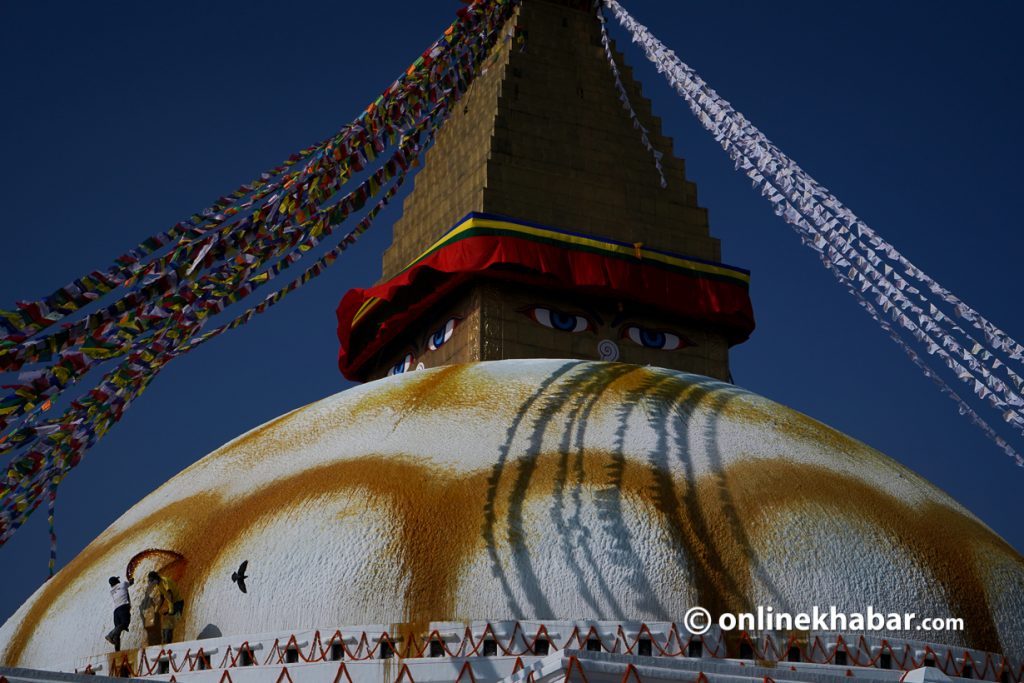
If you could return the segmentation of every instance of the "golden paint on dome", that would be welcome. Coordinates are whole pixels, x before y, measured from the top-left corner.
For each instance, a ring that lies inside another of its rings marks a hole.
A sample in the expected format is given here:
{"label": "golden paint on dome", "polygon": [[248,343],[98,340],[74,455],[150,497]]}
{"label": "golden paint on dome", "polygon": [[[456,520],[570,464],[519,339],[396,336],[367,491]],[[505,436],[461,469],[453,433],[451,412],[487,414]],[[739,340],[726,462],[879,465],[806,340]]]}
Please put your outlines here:
{"label": "golden paint on dome", "polygon": [[[385,598],[407,625],[492,616],[457,613],[464,592],[496,578],[467,574],[477,557],[489,558],[492,572],[504,573],[542,593],[549,588],[532,568],[507,565],[507,560],[558,547],[544,530],[552,522],[531,512],[531,502],[556,510],[572,498],[590,500],[612,495],[617,502],[600,513],[610,520],[636,513],[655,530],[643,543],[662,543],[674,560],[657,568],[680,595],[692,595],[713,613],[751,611],[754,582],[764,559],[757,550],[785,518],[833,520],[910,560],[966,623],[965,639],[974,647],[996,653],[1003,650],[979,556],[1000,555],[1024,572],[1024,561],[1005,542],[933,487],[867,447],[794,412],[731,387],[685,375],[618,364],[584,364],[549,361],[533,372],[534,383],[492,372],[500,367],[457,366],[360,388],[349,401],[344,394],[278,419],[217,451],[157,491],[193,491],[154,508],[132,521],[114,524],[35,595],[6,646],[2,661],[16,665],[30,640],[69,591],[125,550],[148,546],[154,534],[162,535],[161,548],[183,554],[188,561],[178,583],[188,596],[218,582],[227,553],[252,536],[270,551],[289,540],[268,536],[271,523],[288,519],[299,534],[308,516],[367,520],[365,532],[380,536],[385,543],[366,565],[383,587],[402,577],[400,594]],[[448,443],[487,457],[473,461],[452,460],[406,438],[404,454],[374,452],[374,442],[347,443],[344,425],[356,415],[409,429],[414,436],[449,424]],[[478,418],[482,406],[494,425],[491,443],[458,444],[467,438],[450,420]],[[221,492],[223,478],[284,464],[293,466],[240,492]],[[719,452],[719,443],[734,443],[718,431],[753,439],[766,453]],[[901,486],[916,493],[906,499],[872,482],[879,472],[899,472]],[[816,462],[774,451],[787,443],[810,449]],[[294,452],[321,441],[317,458],[293,465]],[[458,394],[477,408],[467,415],[443,398]],[[321,607],[319,618],[344,621],[344,607]],[[774,576],[774,580],[800,587],[800,577]],[[841,539],[832,547],[805,552],[843,552]],[[409,406],[385,416],[380,406]],[[192,630],[201,616],[185,613]],[[535,614],[535,618],[565,618],[563,614]],[[837,568],[825,565],[818,570],[828,576]]]}

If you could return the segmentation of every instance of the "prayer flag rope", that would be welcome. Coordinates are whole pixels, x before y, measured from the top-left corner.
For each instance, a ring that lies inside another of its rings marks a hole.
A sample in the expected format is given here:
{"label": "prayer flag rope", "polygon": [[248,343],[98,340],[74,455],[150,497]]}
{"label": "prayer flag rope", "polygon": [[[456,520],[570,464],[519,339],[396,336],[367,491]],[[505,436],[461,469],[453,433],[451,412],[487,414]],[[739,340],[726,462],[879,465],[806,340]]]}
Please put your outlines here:
{"label": "prayer flag rope", "polygon": [[[780,150],[635,19],[615,0],[602,0],[674,88],[688,102],[694,114],[753,183],[773,205],[775,213],[795,228],[803,243],[818,252],[823,263],[938,388],[956,402],[961,415],[965,416],[1022,467],[1024,460],[946,381],[925,357],[934,356],[1015,431],[1024,432],[1024,348],[910,262]],[[910,346],[915,339],[927,353],[923,356]],[[982,343],[964,328],[970,326],[981,333]],[[970,324],[964,327],[956,322],[957,317]]]}
{"label": "prayer flag rope", "polygon": [[[330,266],[364,232],[395,195],[444,120],[475,78],[517,0],[479,0],[459,11],[459,19],[353,122],[329,139],[291,156],[287,161],[167,231],[147,239],[104,271],[95,271],[37,301],[19,304],[16,311],[0,312],[0,372],[22,371],[10,394],[0,398],[0,453],[10,454],[5,477],[0,480],[0,546],[50,494],[51,575],[56,555],[53,515],[58,485],[171,360],[265,312]],[[293,280],[217,328],[202,333],[210,319],[272,281],[329,237],[348,217],[369,207],[358,224]],[[93,369],[113,358],[120,363],[83,395],[72,401],[58,418],[42,419],[59,396]],[[391,146],[392,155],[345,195],[339,193],[352,177],[363,172]],[[121,286],[127,293],[103,308],[78,312]],[[38,335],[59,322],[59,327],[46,336]]]}
{"label": "prayer flag rope", "polygon": [[[369,195],[369,187],[375,184],[382,184],[397,176],[397,182],[340,245],[326,254],[303,276],[230,323],[191,341],[186,350],[190,349],[202,342],[247,322],[254,315],[261,312],[316,275],[336,259],[342,249],[353,243],[358,235],[369,227],[373,219],[394,195],[401,184],[410,165],[405,159],[417,157],[423,146],[419,142],[423,129],[429,127],[429,139],[433,136],[433,131],[443,118],[443,106],[439,105],[430,119],[405,138],[392,159],[349,195],[359,198],[358,208]],[[320,224],[318,236],[311,235],[297,245],[295,249],[267,270],[248,279],[245,284],[233,291],[224,293],[223,299],[211,301],[210,306],[219,311],[273,279],[300,259],[303,253],[317,245],[321,237],[329,236],[337,225],[344,221],[348,214],[347,210],[336,211],[331,209],[317,219],[326,222]],[[47,434],[55,430],[27,424],[9,435],[5,446],[11,447],[25,442],[34,437]],[[175,351],[172,356],[180,355],[182,351]],[[88,362],[85,367],[89,367],[94,363]],[[396,159],[403,161],[397,164]]]}
{"label": "prayer flag rope", "polygon": [[[367,147],[377,146],[404,115],[415,114],[424,101],[436,102],[438,98],[439,77],[449,65],[451,54],[450,45],[461,37],[479,15],[480,7],[470,8],[387,89],[352,123],[344,127],[337,135],[291,155],[286,161],[218,200],[214,204],[168,230],[146,239],[136,247],[120,257],[106,271],[93,271],[38,301],[19,302],[15,311],[0,311],[0,328],[6,329],[10,337],[24,337],[47,327],[137,276],[144,268],[143,260],[179,238],[196,238],[281,188],[289,188],[310,172],[311,166],[328,155],[355,166],[358,171],[366,163]],[[288,169],[307,159],[311,160],[303,168],[285,173]]]}
{"label": "prayer flag rope", "polygon": [[[219,269],[200,279],[197,286],[175,273],[159,281],[157,288],[163,292],[160,306],[141,311],[152,302],[143,301],[133,312],[123,313],[114,332],[101,337],[94,333],[75,351],[62,353],[54,367],[48,370],[25,373],[20,377],[24,384],[11,386],[17,391],[0,403],[0,424],[34,407],[41,399],[48,400],[89,369],[97,361],[121,355],[137,341],[137,337],[183,305],[188,305],[208,294],[221,294],[269,259],[281,255],[284,249],[294,245],[310,226],[309,222],[299,226],[302,230],[289,229],[282,237],[271,233],[262,233],[246,247],[245,257],[223,262]],[[366,198],[378,191],[380,179],[375,176],[336,205],[332,215],[344,215],[363,206]],[[322,224],[311,224],[312,239],[302,249],[312,248],[323,229]],[[223,307],[205,301],[203,316],[220,312]],[[387,166],[392,173],[399,165],[407,163],[399,153]],[[115,305],[115,312],[123,311],[122,303],[138,301],[130,294]],[[256,283],[263,281],[274,275],[265,273],[255,276]],[[235,293],[245,296],[251,289],[251,281],[248,288],[243,287]],[[201,250],[202,258],[210,258],[210,250],[204,246]],[[221,256],[232,256],[235,251],[228,251]],[[105,325],[100,334],[110,328]],[[197,260],[192,260],[191,271]]]}
{"label": "prayer flag rope", "polygon": [[48,566],[49,576],[52,577],[55,571],[57,543],[57,538],[55,528],[55,512],[57,484],[52,482],[49,488],[48,517],[48,522],[50,542],[50,553]]}
{"label": "prayer flag rope", "polygon": [[601,42],[613,76],[619,96],[620,101],[630,116],[634,128],[641,132],[641,142],[653,158],[660,181],[660,186],[667,189],[667,184],[662,165],[663,153],[655,149],[649,139],[649,132],[640,121],[630,101],[628,94],[622,81],[620,72],[612,51],[611,41],[607,31],[606,21],[601,9],[600,0],[595,0],[594,5],[596,9],[601,31]]}
{"label": "prayer flag rope", "polygon": [[[254,235],[260,239],[268,236],[259,229],[284,211],[301,219],[309,212],[309,202],[303,200],[306,189],[318,199],[317,193],[330,195],[354,171],[359,173],[397,132],[394,123],[388,119],[374,123],[365,112],[360,120],[343,130],[341,137],[350,149],[334,148],[333,157],[340,162],[336,174],[322,177],[322,167],[329,158],[321,154],[303,171],[305,179],[320,174],[304,185],[299,185],[294,172],[280,184],[290,191],[271,195],[262,211],[257,211],[242,222],[227,226],[220,234],[207,234],[206,230],[195,230],[183,236],[174,250],[149,264],[135,264],[132,276],[119,281],[111,277],[95,278],[101,284],[91,293],[94,299],[106,292],[106,284],[132,284],[140,277],[157,291],[165,291],[169,283],[161,277],[174,281],[181,273],[167,270],[168,263],[190,263],[183,274],[190,276],[197,266],[218,257],[225,258],[235,253],[239,242],[244,243]],[[104,326],[124,315],[134,318],[138,315],[137,306],[152,297],[152,291],[147,289],[123,298],[107,309],[42,340],[22,344],[24,335],[14,334],[0,341],[0,370],[17,370],[26,362],[48,362],[54,353],[83,342],[85,333],[104,333]],[[461,77],[453,69],[451,49],[446,47],[456,34],[450,29],[444,38],[424,55],[433,55],[429,76],[430,102],[437,102],[444,90],[457,85]],[[52,324],[62,315],[52,310],[45,316],[39,315],[48,310],[48,300],[28,304],[19,304],[22,308],[21,315],[35,318],[19,329],[21,333]],[[426,88],[414,84],[412,98],[398,97],[395,104],[397,117],[419,115],[423,107],[422,98],[414,95]],[[384,106],[375,103],[366,110],[376,115],[384,110]],[[394,84],[382,97],[399,90]],[[211,219],[214,223],[224,217],[217,213]],[[428,63],[422,56],[414,65]],[[368,135],[371,130],[384,131],[380,134]],[[151,243],[161,242],[161,236],[156,236]],[[400,108],[411,103],[412,110]],[[364,118],[370,121],[368,125],[361,125]],[[0,403],[0,417],[5,413]],[[470,53],[469,57],[475,62],[476,57]],[[251,262],[249,255],[241,257]]]}

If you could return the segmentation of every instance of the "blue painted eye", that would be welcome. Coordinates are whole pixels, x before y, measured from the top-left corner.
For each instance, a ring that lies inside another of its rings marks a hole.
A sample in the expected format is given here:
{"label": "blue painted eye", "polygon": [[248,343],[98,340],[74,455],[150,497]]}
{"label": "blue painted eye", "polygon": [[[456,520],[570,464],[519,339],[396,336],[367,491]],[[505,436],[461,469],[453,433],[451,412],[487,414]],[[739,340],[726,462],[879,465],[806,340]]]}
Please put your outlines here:
{"label": "blue painted eye", "polygon": [[407,354],[400,362],[391,367],[387,373],[387,376],[392,376],[408,372],[412,367],[414,360],[412,354]]}
{"label": "blue painted eye", "polygon": [[580,316],[571,315],[557,311],[551,311],[550,316],[551,323],[554,328],[563,331],[574,331],[577,327]]}
{"label": "blue painted eye", "polygon": [[676,334],[671,333],[638,326],[629,326],[625,331],[625,336],[635,343],[646,348],[662,350],[675,350],[683,347],[692,345],[688,341]]}
{"label": "blue painted eye", "polygon": [[461,320],[453,317],[447,321],[443,326],[435,331],[429,339],[427,345],[429,350],[435,351],[446,343],[451,339],[454,330]]}
{"label": "blue painted eye", "polygon": [[576,333],[593,330],[593,326],[589,319],[583,316],[545,308],[536,307],[525,311],[530,317],[543,326],[561,331]]}
{"label": "blue painted eye", "polygon": [[643,346],[651,348],[662,348],[666,346],[667,336],[664,332],[651,330],[644,328],[640,328],[640,339]]}

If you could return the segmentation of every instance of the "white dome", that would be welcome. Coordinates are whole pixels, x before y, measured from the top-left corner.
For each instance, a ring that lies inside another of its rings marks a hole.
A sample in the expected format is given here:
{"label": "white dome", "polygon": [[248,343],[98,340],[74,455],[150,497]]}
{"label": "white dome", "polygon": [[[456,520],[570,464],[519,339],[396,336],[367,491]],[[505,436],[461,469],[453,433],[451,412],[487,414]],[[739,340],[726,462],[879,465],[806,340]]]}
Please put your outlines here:
{"label": "white dome", "polygon": [[[472,364],[411,373],[359,386],[278,418],[234,440],[180,473],[127,512],[27,601],[0,630],[0,661],[10,666],[45,667],[56,649],[68,660],[105,651],[111,609],[105,581],[143,549],[163,549],[185,556],[172,567],[188,603],[177,638],[192,639],[212,625],[226,636],[343,624],[482,619],[585,619],[678,620],[691,605],[740,612],[762,605],[793,612],[834,605],[842,611],[916,612],[919,616],[964,618],[965,633],[929,632],[928,641],[1020,656],[1024,651],[1024,558],[947,495],[884,455],[795,411],[730,385],[674,371],[612,363],[526,360]],[[248,594],[240,593],[229,578],[242,560],[249,560]],[[136,613],[124,647],[139,647],[143,638]],[[921,640],[921,634],[887,633]]]}

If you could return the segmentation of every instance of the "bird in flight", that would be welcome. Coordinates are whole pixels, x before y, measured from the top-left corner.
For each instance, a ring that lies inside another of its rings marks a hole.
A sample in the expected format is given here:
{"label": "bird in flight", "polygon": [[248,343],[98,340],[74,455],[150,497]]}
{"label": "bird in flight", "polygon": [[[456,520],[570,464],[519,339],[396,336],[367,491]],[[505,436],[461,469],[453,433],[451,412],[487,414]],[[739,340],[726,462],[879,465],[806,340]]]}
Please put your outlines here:
{"label": "bird in flight", "polygon": [[242,593],[247,593],[247,587],[246,589],[245,579],[248,578],[245,573],[248,564],[248,560],[244,560],[240,565],[237,571],[232,573],[232,581],[237,584]]}

